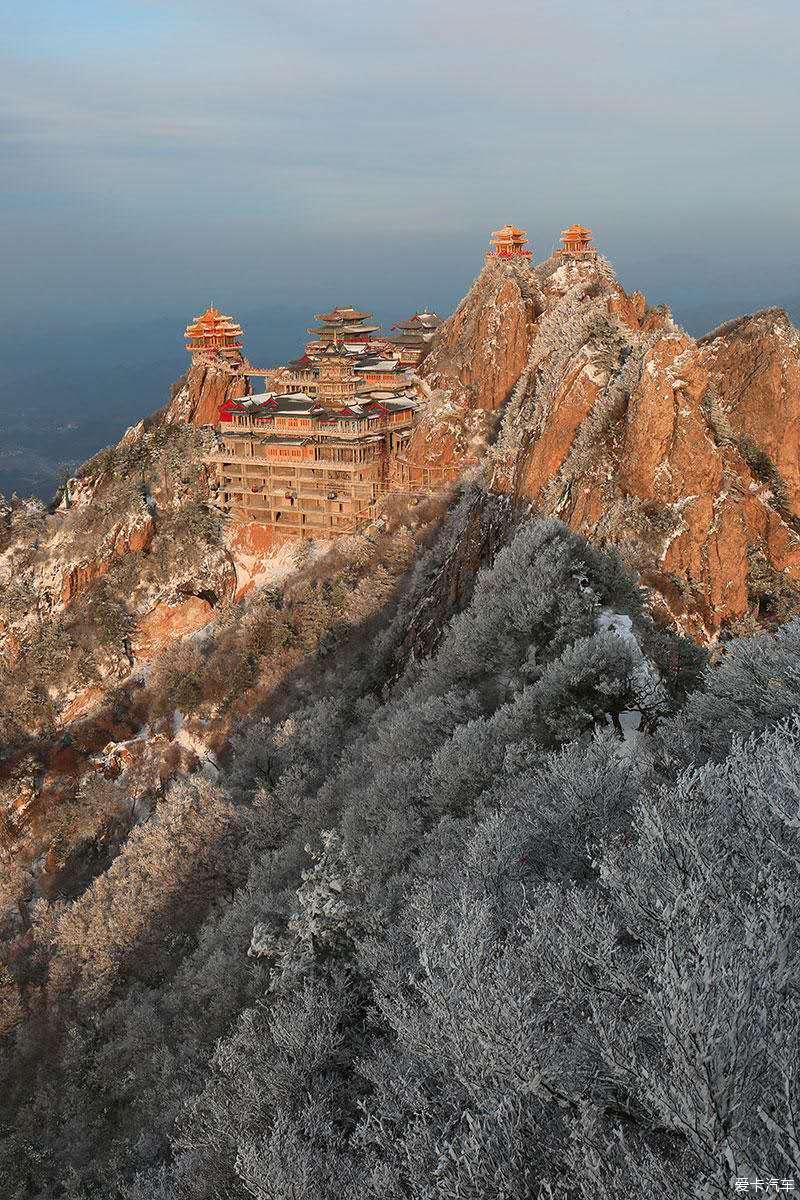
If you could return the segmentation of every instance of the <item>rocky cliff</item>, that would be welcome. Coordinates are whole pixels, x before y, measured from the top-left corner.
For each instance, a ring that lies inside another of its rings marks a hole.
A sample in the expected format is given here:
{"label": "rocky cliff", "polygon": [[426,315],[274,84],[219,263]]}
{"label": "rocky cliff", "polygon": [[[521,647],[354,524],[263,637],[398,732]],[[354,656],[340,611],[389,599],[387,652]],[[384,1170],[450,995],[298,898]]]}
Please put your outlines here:
{"label": "rocky cliff", "polygon": [[[599,543],[617,545],[653,591],[653,608],[674,625],[704,640],[725,628],[744,629],[800,609],[800,442],[800,337],[783,311],[773,310],[734,321],[697,342],[677,327],[666,308],[650,309],[641,293],[626,294],[606,260],[588,255],[573,259],[556,256],[532,270],[524,263],[499,281],[496,267],[487,267],[455,315],[443,327],[423,368],[419,389],[425,411],[408,456],[421,468],[449,465],[450,475],[481,460],[491,486],[556,517]],[[491,428],[486,416],[501,407],[490,452],[481,456]],[[486,332],[486,305],[492,318],[491,332]],[[506,405],[504,391],[514,385]]]}
{"label": "rocky cliff", "polygon": [[119,444],[90,460],[67,486],[59,504],[50,513],[34,501],[6,506],[0,557],[0,663],[14,670],[13,688],[31,698],[35,692],[51,715],[72,702],[85,684],[121,677],[149,657],[162,641],[157,629],[175,624],[175,613],[191,609],[196,623],[235,591],[235,566],[225,545],[221,523],[207,508],[207,473],[201,457],[213,442],[213,433],[155,421],[141,424],[128,432]]}
{"label": "rocky cliff", "polygon": [[485,450],[495,424],[495,414],[508,397],[528,359],[533,328],[544,307],[543,295],[527,260],[489,260],[467,296],[441,328],[419,370],[416,383],[424,402],[420,420],[411,438],[406,457],[417,474],[414,482],[435,484],[455,478],[464,466],[477,463]]}
{"label": "rocky cliff", "polygon": [[[141,724],[131,699],[152,662],[179,638],[204,627],[231,602],[237,588],[236,560],[227,547],[221,522],[207,506],[207,473],[201,457],[213,442],[214,433],[184,424],[167,424],[157,416],[130,429],[118,445],[101,452],[81,468],[50,511],[36,500],[5,502],[0,510],[0,847],[25,844],[27,855],[43,863],[68,852],[82,825],[78,796],[85,776],[105,773],[104,746],[132,738]],[[131,761],[140,766],[149,753],[156,778],[161,756],[145,739],[134,739]]]}
{"label": "rocky cliff", "polygon": [[214,424],[217,420],[219,407],[227,400],[251,394],[250,380],[245,376],[234,376],[211,366],[193,364],[185,375],[178,380],[172,390],[171,399],[164,418],[167,423],[190,423],[196,425]]}

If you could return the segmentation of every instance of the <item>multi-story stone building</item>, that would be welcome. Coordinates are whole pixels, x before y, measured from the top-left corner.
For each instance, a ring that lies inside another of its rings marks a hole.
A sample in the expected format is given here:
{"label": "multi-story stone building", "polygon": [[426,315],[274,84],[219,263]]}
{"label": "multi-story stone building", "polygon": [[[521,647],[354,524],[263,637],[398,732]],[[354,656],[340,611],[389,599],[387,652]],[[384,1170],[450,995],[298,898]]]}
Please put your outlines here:
{"label": "multi-story stone building", "polygon": [[406,390],[376,391],[362,395],[356,358],[332,343],[317,356],[316,394],[270,392],[229,401],[220,408],[219,447],[208,459],[215,473],[217,503],[224,512],[267,526],[277,538],[326,538],[351,532],[375,515],[377,502],[389,489],[390,463],[413,429],[415,400]]}

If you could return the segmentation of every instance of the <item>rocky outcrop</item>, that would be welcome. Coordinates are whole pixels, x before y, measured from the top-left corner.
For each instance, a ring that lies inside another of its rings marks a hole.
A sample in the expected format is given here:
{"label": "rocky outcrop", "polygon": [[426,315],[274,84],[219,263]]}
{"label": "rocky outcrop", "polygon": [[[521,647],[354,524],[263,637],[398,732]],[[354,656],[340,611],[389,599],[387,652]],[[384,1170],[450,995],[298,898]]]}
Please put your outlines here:
{"label": "rocky outcrop", "polygon": [[420,417],[405,454],[412,485],[433,486],[455,478],[463,467],[479,461],[495,424],[495,414],[511,392],[526,364],[536,320],[545,305],[536,279],[526,259],[504,261],[491,259],[453,315],[441,325],[421,366],[416,384],[421,403]]}
{"label": "rocky outcrop", "polygon": [[59,725],[65,727],[99,707],[104,700],[105,694],[101,686],[90,685],[83,688],[64,706],[59,715]]}
{"label": "rocky outcrop", "polygon": [[236,573],[236,600],[241,600],[256,588],[268,583],[277,584],[294,569],[299,548],[293,539],[276,540],[272,530],[253,521],[233,518],[225,524],[224,539]]}
{"label": "rocky outcrop", "polygon": [[[742,439],[765,454],[777,469],[785,488],[787,502],[794,513],[800,514],[800,333],[792,324],[784,310],[773,308],[730,322],[700,340],[701,356],[718,399],[718,413],[730,427],[732,437]],[[748,444],[741,443],[746,454]]]}
{"label": "rocky outcrop", "polygon": [[200,629],[209,623],[214,617],[214,606],[210,601],[199,596],[191,596],[174,603],[160,603],[140,619],[132,638],[133,652],[136,662],[147,661],[153,658],[172,642]]}
{"label": "rocky outcrop", "polygon": [[507,408],[492,459],[493,485],[565,521],[575,530],[602,543],[619,545],[654,592],[654,606],[677,626],[703,640],[749,616],[764,617],[777,604],[783,617],[800,608],[800,522],[796,518],[800,405],[798,336],[787,320],[771,313],[735,323],[699,345],[674,325],[665,310],[650,312],[632,297],[627,299],[603,267],[595,274],[587,270],[556,298],[551,289],[523,377]]}
{"label": "rocky outcrop", "polygon": [[[498,412],[529,365],[531,351],[543,315],[559,306],[576,289],[593,294],[595,309],[639,337],[672,326],[668,309],[649,307],[642,293],[626,294],[605,259],[589,254],[570,258],[557,255],[532,269],[525,259],[489,260],[472,289],[439,331],[417,377],[416,386],[421,402],[420,418],[404,455],[405,463],[397,473],[398,485],[440,486],[454,480],[464,468],[478,463],[495,433]],[[577,372],[570,401],[576,423],[588,410],[592,385],[585,373]],[[540,450],[543,460],[557,451],[556,447],[543,445]]]}
{"label": "rocky outcrop", "polygon": [[15,503],[3,519],[4,537],[0,547],[0,742],[21,743],[26,737],[69,724],[98,705],[103,693],[119,687],[137,668],[137,650],[149,658],[173,636],[177,638],[207,622],[208,613],[234,598],[237,588],[235,560],[225,545],[223,523],[208,504],[207,470],[201,459],[209,446],[209,429],[150,420],[131,428],[116,446],[101,451],[70,480],[58,508],[48,514],[44,507]]}
{"label": "rocky outcrop", "polygon": [[196,425],[212,424],[217,421],[219,407],[227,400],[252,394],[248,377],[229,374],[214,367],[196,364],[175,384],[164,418],[167,423],[190,423]]}
{"label": "rocky outcrop", "polygon": [[566,257],[557,253],[533,269],[548,308],[557,303],[575,287],[582,284],[593,290],[601,300],[600,307],[609,315],[615,317],[624,325],[636,333],[645,332],[667,327],[672,319],[669,310],[664,306],[651,308],[641,292],[626,293],[615,277],[613,270],[607,260],[593,253]]}
{"label": "rocky outcrop", "polygon": [[72,567],[63,575],[60,593],[60,604],[67,605],[82,593],[88,590],[95,581],[108,572],[114,560],[129,554],[138,554],[147,551],[151,546],[155,530],[155,523],[151,514],[146,512],[117,525],[101,545],[95,555]]}

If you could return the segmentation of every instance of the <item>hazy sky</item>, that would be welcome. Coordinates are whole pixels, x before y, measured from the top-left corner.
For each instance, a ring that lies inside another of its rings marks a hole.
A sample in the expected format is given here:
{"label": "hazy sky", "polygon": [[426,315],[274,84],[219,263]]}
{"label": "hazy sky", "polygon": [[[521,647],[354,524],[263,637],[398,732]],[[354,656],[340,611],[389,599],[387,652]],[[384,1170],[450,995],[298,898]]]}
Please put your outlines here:
{"label": "hazy sky", "polygon": [[339,301],[369,306],[395,318],[417,304],[451,305],[480,267],[489,232],[508,220],[527,228],[538,258],[550,252],[561,228],[575,220],[590,225],[626,284],[679,306],[719,297],[732,311],[799,296],[798,0],[670,0],[668,4],[535,0],[370,0],[172,0],[0,0],[5,40],[0,56],[3,149],[0,236],[4,338],[154,317],[191,316],[212,299],[230,312],[286,304],[300,309]]}

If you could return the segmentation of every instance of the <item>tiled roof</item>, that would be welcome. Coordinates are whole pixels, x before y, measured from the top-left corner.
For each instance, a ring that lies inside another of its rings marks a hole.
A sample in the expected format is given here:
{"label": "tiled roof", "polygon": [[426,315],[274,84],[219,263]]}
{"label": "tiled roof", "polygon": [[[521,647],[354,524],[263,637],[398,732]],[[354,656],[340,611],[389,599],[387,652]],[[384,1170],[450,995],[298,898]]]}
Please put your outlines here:
{"label": "tiled roof", "polygon": [[394,330],[400,330],[410,332],[429,332],[434,330],[442,324],[442,320],[437,314],[428,312],[416,313],[405,321],[399,322],[391,327]]}
{"label": "tiled roof", "polygon": [[357,372],[363,373],[372,372],[401,372],[403,369],[397,359],[379,359],[360,363],[353,369]]}
{"label": "tiled roof", "polygon": [[212,305],[202,314],[194,318],[193,322],[188,325],[185,332],[186,338],[193,338],[213,336],[239,336],[243,332],[240,326],[228,316],[223,314]]}

